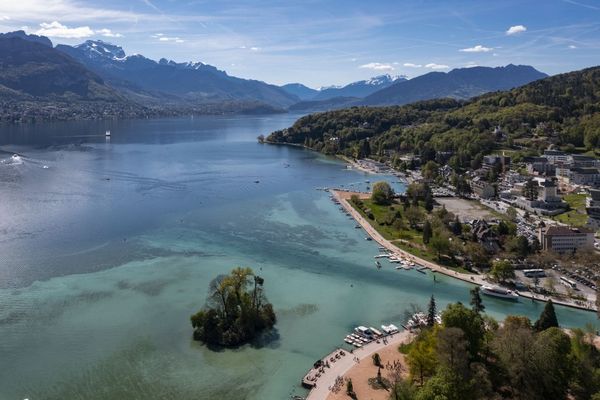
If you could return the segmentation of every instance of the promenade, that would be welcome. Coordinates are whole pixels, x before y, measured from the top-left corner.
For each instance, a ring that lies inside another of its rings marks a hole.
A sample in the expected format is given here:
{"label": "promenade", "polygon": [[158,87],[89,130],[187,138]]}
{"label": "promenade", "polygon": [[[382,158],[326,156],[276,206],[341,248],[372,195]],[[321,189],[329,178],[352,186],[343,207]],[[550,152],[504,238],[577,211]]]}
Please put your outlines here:
{"label": "promenade", "polygon": [[[439,273],[473,284],[479,285],[490,284],[483,275],[463,273],[447,268],[414,255],[398,247],[390,241],[386,239],[351,205],[349,201],[352,195],[356,195],[364,199],[369,195],[368,193],[337,190],[330,189],[330,192],[334,198],[338,200],[340,204],[356,221],[374,241],[394,254],[407,258],[419,265],[425,266],[435,272]],[[569,307],[590,311],[597,311],[592,307],[582,306],[571,301],[552,298],[553,303]],[[528,292],[518,292],[521,297],[546,302],[550,297]]]}
{"label": "promenade", "polygon": [[[342,377],[357,364],[357,360],[371,362],[370,359],[373,354],[389,346],[397,347],[402,343],[408,342],[412,338],[412,334],[407,331],[403,331],[386,337],[386,345],[382,340],[370,342],[362,347],[354,350],[353,353],[346,352],[346,355],[334,363],[330,363],[330,368],[325,368],[325,371],[317,381],[317,386],[312,388],[305,400],[325,400],[331,392],[331,388],[335,385],[337,377]],[[345,385],[342,389],[345,390]]]}

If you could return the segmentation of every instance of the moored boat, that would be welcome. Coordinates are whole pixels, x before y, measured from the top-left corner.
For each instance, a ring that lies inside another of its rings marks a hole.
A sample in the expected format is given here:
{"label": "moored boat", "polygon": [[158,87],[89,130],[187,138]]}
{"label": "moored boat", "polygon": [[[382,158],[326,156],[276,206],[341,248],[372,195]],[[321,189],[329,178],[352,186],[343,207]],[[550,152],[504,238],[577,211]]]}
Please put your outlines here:
{"label": "moored boat", "polygon": [[519,296],[517,292],[497,286],[483,285],[481,288],[481,292],[486,295],[515,301],[518,300]]}

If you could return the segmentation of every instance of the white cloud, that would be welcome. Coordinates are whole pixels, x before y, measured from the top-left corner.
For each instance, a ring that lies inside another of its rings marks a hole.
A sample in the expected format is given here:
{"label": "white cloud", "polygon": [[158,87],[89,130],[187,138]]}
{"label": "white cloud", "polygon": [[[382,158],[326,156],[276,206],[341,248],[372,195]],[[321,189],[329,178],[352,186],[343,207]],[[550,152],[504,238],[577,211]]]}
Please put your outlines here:
{"label": "white cloud", "polygon": [[404,63],[403,65],[404,67],[413,68],[420,68],[423,66],[420,64],[408,63]]}
{"label": "white cloud", "polygon": [[182,39],[178,37],[168,37],[161,33],[158,33],[150,36],[155,39],[156,39],[160,42],[168,42],[182,43],[186,42]]}
{"label": "white cloud", "polygon": [[70,28],[62,24],[57,21],[54,21],[50,23],[41,23],[40,26],[41,28],[34,33],[41,35],[53,37],[64,38],[85,38],[94,35],[94,31],[89,27],[85,26]]}
{"label": "white cloud", "polygon": [[476,45],[476,46],[468,48],[461,49],[458,51],[463,52],[475,53],[484,52],[489,52],[493,50],[493,48],[486,47],[481,45]]}
{"label": "white cloud", "polygon": [[256,52],[262,50],[258,47],[250,47],[250,50]]}
{"label": "white cloud", "polygon": [[425,65],[425,68],[428,68],[436,70],[441,69],[447,69],[450,67],[447,65],[432,63],[430,63]]}
{"label": "white cloud", "polygon": [[514,35],[519,34],[526,31],[527,29],[525,26],[521,25],[514,25],[516,26],[512,26],[506,31],[506,35]]}
{"label": "white cloud", "polygon": [[384,63],[372,62],[370,63],[361,65],[359,68],[364,69],[371,69],[377,71],[394,71],[394,67],[390,64],[388,63]]}
{"label": "white cloud", "polygon": [[478,67],[479,65],[474,62],[470,62],[466,64],[465,67],[466,68]]}
{"label": "white cloud", "polygon": [[0,16],[0,21],[6,21],[12,19],[8,16]]}
{"label": "white cloud", "polygon": [[106,29],[101,29],[96,31],[96,33],[102,35],[100,36],[109,37],[122,37],[123,35],[119,33],[115,33],[110,30],[105,28]]}
{"label": "white cloud", "polygon": [[568,48],[571,49],[577,49],[577,46],[573,45],[569,45]]}

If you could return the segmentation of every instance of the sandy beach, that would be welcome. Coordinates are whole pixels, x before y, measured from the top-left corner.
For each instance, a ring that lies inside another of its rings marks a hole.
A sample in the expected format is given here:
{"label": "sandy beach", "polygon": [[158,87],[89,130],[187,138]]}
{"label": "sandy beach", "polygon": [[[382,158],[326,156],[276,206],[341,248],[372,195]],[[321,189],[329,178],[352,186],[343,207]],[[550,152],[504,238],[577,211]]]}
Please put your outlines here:
{"label": "sandy beach", "polygon": [[[373,367],[376,375],[376,370],[371,359],[372,355],[377,352],[382,356],[383,364],[393,359],[394,352],[398,354],[398,360],[402,355],[397,351],[397,347],[402,343],[409,342],[413,335],[409,331],[404,331],[387,337],[387,345],[381,339],[378,343],[374,341],[356,350],[352,353],[346,352],[346,355],[334,363],[330,363],[330,368],[325,368],[324,374],[318,379],[316,387],[311,390],[306,399],[311,400],[337,399],[348,398],[345,392],[345,386],[336,394],[331,390],[335,385],[337,377],[353,376],[353,383],[355,391],[358,395],[358,398],[365,399],[371,398],[376,399],[385,399],[386,397],[360,396],[370,390],[366,381],[373,373]],[[372,391],[383,394],[386,396],[388,392],[384,391]],[[384,359],[382,354],[387,354]]]}

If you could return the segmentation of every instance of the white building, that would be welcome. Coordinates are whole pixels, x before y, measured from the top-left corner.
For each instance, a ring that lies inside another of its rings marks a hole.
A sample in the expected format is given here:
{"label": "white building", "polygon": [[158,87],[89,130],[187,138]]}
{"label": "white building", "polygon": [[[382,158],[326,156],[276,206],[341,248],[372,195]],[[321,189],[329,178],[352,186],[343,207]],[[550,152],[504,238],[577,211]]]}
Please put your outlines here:
{"label": "white building", "polygon": [[593,248],[594,240],[594,235],[593,231],[583,228],[571,228],[563,226],[552,226],[548,227],[540,227],[538,238],[544,250],[553,251],[560,253],[572,253],[580,249],[589,248]]}

